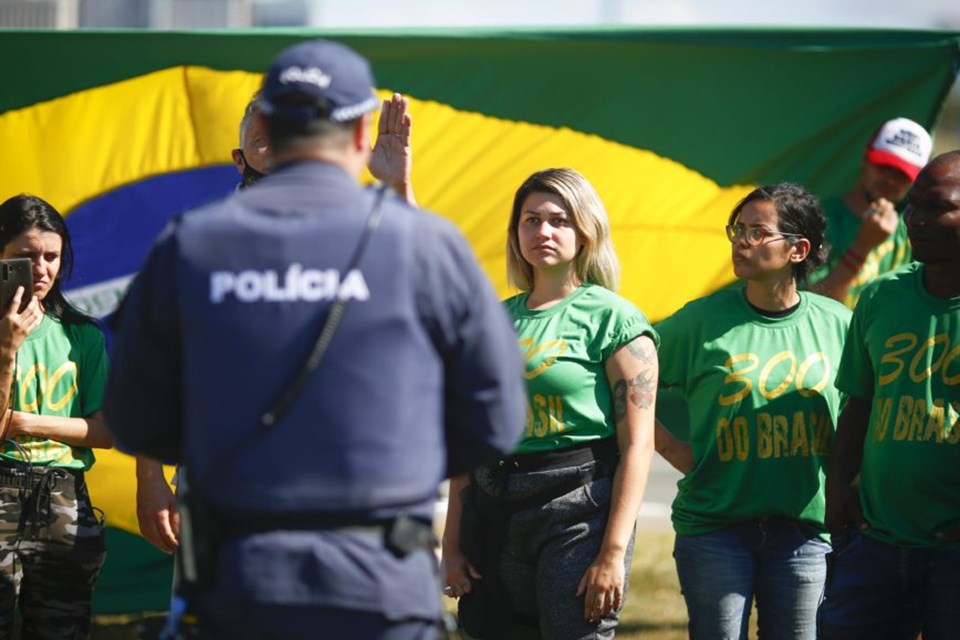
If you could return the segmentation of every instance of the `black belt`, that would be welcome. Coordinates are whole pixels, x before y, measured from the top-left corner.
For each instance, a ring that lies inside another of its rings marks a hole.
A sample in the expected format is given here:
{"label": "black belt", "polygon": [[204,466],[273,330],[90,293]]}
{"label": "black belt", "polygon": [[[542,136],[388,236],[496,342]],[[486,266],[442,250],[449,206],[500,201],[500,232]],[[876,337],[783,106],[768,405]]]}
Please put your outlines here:
{"label": "black belt", "polygon": [[433,550],[438,543],[431,524],[404,514],[391,518],[374,522],[361,520],[354,516],[314,513],[279,513],[252,515],[214,514],[213,519],[223,538],[230,538],[274,531],[323,531],[370,537],[383,542],[387,548],[400,557],[418,549]]}
{"label": "black belt", "polygon": [[[499,513],[513,513],[546,503],[596,479],[612,475],[617,467],[619,450],[616,438],[610,437],[600,440],[595,440],[556,450],[515,455],[502,459],[490,467],[497,486],[493,495],[477,487],[477,506],[487,517]],[[553,470],[580,466],[593,462],[597,463],[578,474],[535,494],[513,499],[503,497],[510,474]],[[472,483],[478,484],[476,478],[472,478]]]}
{"label": "black belt", "polygon": [[57,484],[63,483],[74,484],[78,478],[83,478],[83,470],[60,467],[19,464],[10,463],[6,461],[0,463],[0,487],[19,488],[32,488],[42,481]]}
{"label": "black belt", "polygon": [[45,528],[48,538],[54,517],[52,506],[51,493],[58,491],[73,492],[77,482],[83,478],[83,471],[54,466],[44,466],[12,463],[4,460],[0,465],[0,487],[17,489],[23,500],[22,508],[17,529],[17,537],[25,536],[33,540],[37,540],[41,530]]}
{"label": "black belt", "polygon": [[593,440],[558,449],[512,455],[499,460],[491,467],[495,470],[501,469],[511,472],[532,472],[553,470],[582,465],[595,461],[613,461],[618,455],[619,451],[617,441],[613,436],[601,439]]}

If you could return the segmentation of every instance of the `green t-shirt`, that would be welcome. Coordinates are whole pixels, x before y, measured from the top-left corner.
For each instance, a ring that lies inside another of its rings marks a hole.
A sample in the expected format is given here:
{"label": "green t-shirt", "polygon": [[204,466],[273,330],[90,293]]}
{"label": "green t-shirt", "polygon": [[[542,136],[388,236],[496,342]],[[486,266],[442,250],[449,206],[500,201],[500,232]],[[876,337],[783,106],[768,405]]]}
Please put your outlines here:
{"label": "green t-shirt", "polygon": [[[843,302],[853,310],[865,286],[879,276],[911,262],[912,256],[906,226],[901,216],[896,230],[890,237],[872,250],[865,258],[865,262],[852,283],[848,293]],[[844,252],[851,246],[859,231],[861,220],[857,215],[849,210],[841,198],[833,198],[823,201],[822,205],[827,223],[826,232],[826,241],[831,247],[827,262],[811,274],[809,282],[813,284],[823,279],[835,268]]]}
{"label": "green t-shirt", "polygon": [[682,536],[705,533],[735,522],[766,516],[781,516],[808,522],[823,533],[825,472],[842,397],[833,385],[851,312],[841,304],[820,295],[802,292],[799,307],[785,318],[768,318],[758,313],[747,303],[743,290],[726,289],[690,303],[655,326],[661,337],[660,382],[662,389],[676,388],[688,401],[694,469],[678,482],[678,493],[673,505],[673,527]]}
{"label": "green t-shirt", "polygon": [[514,320],[524,361],[528,408],[524,435],[515,452],[520,453],[557,449],[615,434],[611,392],[603,364],[617,348],[645,333],[658,343],[658,337],[642,312],[629,301],[600,286],[585,284],[559,303],[545,310],[530,310],[526,308],[527,292],[505,300],[504,305]]}
{"label": "green t-shirt", "polygon": [[[86,417],[100,410],[107,377],[108,365],[103,335],[99,327],[92,323],[64,324],[46,314],[40,324],[24,341],[17,353],[15,376],[12,390],[13,408],[17,411],[46,415],[76,418]],[[11,441],[4,441],[0,457],[9,460],[41,465],[87,470],[94,464],[94,454],[89,448],[75,447],[39,437],[18,436],[14,439],[26,452],[26,458]]]}
{"label": "green t-shirt", "polygon": [[881,278],[864,291],[853,317],[836,384],[851,397],[871,399],[872,408],[863,448],[860,489],[864,516],[871,525],[867,534],[886,543],[914,547],[956,547],[960,544],[937,542],[935,533],[960,528],[960,328],[960,297],[949,299],[932,297],[922,284],[923,265],[916,263]]}

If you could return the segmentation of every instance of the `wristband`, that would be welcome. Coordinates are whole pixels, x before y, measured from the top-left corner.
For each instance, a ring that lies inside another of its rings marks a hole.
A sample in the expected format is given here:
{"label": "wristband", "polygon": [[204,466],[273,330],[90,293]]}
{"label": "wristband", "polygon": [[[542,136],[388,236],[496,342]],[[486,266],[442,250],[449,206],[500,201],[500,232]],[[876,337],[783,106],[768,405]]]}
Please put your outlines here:
{"label": "wristband", "polygon": [[858,264],[863,264],[867,258],[860,254],[853,249],[849,248],[845,251],[844,256],[848,256]]}
{"label": "wristband", "polygon": [[856,261],[845,253],[840,256],[840,263],[852,272],[854,273],[858,273],[863,263]]}

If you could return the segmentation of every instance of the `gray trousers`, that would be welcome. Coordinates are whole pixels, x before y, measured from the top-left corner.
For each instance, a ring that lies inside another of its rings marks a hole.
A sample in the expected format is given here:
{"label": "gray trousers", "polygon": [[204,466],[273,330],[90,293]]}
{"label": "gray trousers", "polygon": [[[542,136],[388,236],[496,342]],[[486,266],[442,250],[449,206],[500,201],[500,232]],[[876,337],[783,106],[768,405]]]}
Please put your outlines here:
{"label": "gray trousers", "polygon": [[[614,638],[620,612],[614,612],[594,624],[584,619],[584,597],[575,595],[580,580],[599,552],[607,523],[613,476],[607,475],[588,482],[544,504],[516,512],[510,519],[506,544],[499,563],[499,574],[519,623],[517,637],[540,638],[547,640],[597,640]],[[479,489],[494,495],[500,492],[506,501],[517,500],[546,491],[551,487],[569,482],[572,477],[588,478],[595,461],[581,466],[547,471],[508,474],[505,481],[485,468],[475,474]],[[632,536],[625,559],[625,574],[628,582],[634,542]],[[628,592],[624,584],[624,602]]]}

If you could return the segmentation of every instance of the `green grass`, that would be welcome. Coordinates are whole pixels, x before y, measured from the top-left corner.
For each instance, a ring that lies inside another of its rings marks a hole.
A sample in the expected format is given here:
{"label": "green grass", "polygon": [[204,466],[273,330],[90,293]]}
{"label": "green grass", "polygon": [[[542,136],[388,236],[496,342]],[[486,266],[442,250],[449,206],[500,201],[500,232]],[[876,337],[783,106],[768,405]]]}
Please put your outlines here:
{"label": "green grass", "polygon": [[642,638],[646,640],[683,640],[687,638],[687,617],[685,605],[680,592],[672,552],[674,535],[672,531],[647,531],[641,530],[637,532],[630,582],[630,589],[621,618],[621,623],[616,637],[626,640]]}

